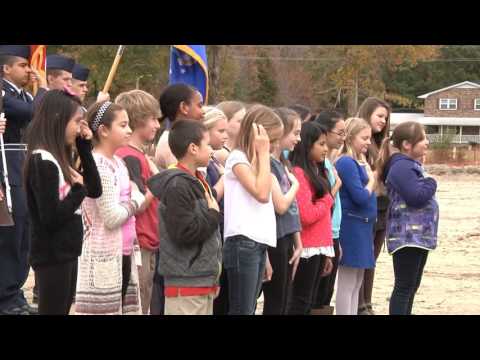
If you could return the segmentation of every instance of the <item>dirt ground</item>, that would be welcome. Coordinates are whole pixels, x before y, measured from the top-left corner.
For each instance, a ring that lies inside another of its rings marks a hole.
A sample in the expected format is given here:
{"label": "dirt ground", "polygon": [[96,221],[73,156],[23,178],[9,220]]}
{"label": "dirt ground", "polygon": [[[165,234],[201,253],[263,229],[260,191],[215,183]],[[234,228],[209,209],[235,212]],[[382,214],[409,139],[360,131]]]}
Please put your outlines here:
{"label": "dirt ground", "polygon": [[[439,244],[437,249],[430,253],[425,269],[424,276],[414,304],[413,313],[418,315],[441,314],[480,314],[480,175],[457,174],[451,175],[435,176],[439,184],[437,195],[440,205]],[[383,250],[378,260],[377,265],[373,296],[373,305],[376,312],[381,315],[388,314],[388,302],[393,286],[393,270],[391,256]],[[33,281],[32,272],[24,288],[27,298],[31,302]],[[262,297],[258,304],[257,313],[261,313],[263,304]]]}

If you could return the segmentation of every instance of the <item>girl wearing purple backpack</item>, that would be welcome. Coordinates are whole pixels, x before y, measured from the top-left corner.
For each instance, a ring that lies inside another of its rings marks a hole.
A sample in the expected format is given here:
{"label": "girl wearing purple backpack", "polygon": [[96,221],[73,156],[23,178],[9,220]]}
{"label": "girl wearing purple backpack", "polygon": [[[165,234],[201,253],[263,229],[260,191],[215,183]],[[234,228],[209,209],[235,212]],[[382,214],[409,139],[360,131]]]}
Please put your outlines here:
{"label": "girl wearing purple backpack", "polygon": [[437,185],[436,181],[425,173],[421,162],[426,152],[429,143],[422,125],[416,122],[404,122],[396,127],[391,137],[387,137],[383,142],[380,152],[377,166],[378,172],[378,177],[385,185],[391,202],[388,209],[386,238],[388,251],[393,257],[393,262],[395,281],[393,292],[390,301],[389,311],[391,315],[407,315],[411,314],[415,294],[419,287],[429,251],[436,248],[439,216],[439,208],[435,196]]}

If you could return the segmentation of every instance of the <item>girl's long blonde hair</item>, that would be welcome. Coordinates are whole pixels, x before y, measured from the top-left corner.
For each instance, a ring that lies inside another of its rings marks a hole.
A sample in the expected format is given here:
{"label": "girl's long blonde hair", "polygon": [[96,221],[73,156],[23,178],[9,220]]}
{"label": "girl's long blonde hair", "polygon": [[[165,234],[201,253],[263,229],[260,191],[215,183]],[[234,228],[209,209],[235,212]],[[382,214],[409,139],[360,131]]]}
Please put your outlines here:
{"label": "girl's long blonde hair", "polygon": [[263,105],[255,105],[249,108],[241,124],[234,148],[240,150],[245,153],[248,159],[255,169],[257,161],[254,145],[254,133],[253,124],[262,125],[270,138],[273,131],[283,126],[282,120],[280,118],[271,108]]}
{"label": "girl's long blonde hair", "polygon": [[233,118],[235,114],[241,110],[246,108],[246,106],[244,103],[237,101],[223,101],[215,106],[215,107],[223,112],[226,116],[228,121],[229,121]]}
{"label": "girl's long blonde hair", "polygon": [[227,117],[224,112],[217,108],[212,106],[205,106],[203,107],[204,113],[204,118],[203,123],[206,127],[209,130],[215,127],[216,123],[220,120],[224,119],[228,120]]}
{"label": "girl's long blonde hair", "polygon": [[337,160],[343,156],[349,156],[358,161],[366,161],[364,154],[359,157],[357,153],[352,149],[352,143],[355,137],[364,129],[371,128],[368,122],[361,118],[355,117],[346,119],[346,138],[344,143],[341,147],[338,152]]}

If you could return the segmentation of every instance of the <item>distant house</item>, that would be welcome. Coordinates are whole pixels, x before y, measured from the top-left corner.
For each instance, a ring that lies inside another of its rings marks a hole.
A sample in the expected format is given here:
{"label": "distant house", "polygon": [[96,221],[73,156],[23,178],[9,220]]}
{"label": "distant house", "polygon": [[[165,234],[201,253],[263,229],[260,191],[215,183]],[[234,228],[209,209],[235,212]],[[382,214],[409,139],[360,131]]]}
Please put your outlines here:
{"label": "distant house", "polygon": [[453,135],[452,143],[461,144],[465,144],[480,143],[480,83],[467,81],[456,84],[421,95],[417,97],[424,100],[424,113],[391,113],[391,124],[393,129],[398,124],[405,121],[413,120],[424,124],[428,138],[432,142],[438,142],[444,135],[449,134]]}

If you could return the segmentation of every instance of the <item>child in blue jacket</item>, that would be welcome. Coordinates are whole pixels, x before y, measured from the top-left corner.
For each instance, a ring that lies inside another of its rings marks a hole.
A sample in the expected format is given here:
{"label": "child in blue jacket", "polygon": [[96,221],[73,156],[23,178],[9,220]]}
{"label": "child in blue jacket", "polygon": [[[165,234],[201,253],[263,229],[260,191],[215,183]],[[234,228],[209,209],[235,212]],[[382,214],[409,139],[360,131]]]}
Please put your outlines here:
{"label": "child in blue jacket", "polygon": [[391,297],[389,310],[391,315],[407,315],[411,314],[415,294],[419,287],[429,251],[436,248],[439,214],[439,208],[435,196],[437,184],[434,179],[426,175],[421,162],[425,155],[429,143],[422,125],[416,122],[404,122],[396,127],[391,137],[384,140],[380,153],[378,166],[379,172],[379,179],[384,182],[391,201],[388,212],[387,225],[387,248],[389,253],[393,255],[393,261],[395,280],[394,290]]}
{"label": "child in blue jacket", "polygon": [[340,190],[340,195],[342,211],[339,239],[343,254],[342,258],[339,263],[336,302],[336,314],[345,315],[356,315],[358,310],[358,303],[359,291],[362,284],[365,270],[374,268],[375,264],[373,245],[373,230],[377,215],[377,204],[374,190],[375,184],[375,176],[365,159],[371,141],[372,131],[370,125],[364,120],[360,118],[351,118],[346,121],[346,136],[345,143],[339,151],[340,155],[335,164],[337,171],[342,183]]}

